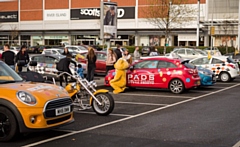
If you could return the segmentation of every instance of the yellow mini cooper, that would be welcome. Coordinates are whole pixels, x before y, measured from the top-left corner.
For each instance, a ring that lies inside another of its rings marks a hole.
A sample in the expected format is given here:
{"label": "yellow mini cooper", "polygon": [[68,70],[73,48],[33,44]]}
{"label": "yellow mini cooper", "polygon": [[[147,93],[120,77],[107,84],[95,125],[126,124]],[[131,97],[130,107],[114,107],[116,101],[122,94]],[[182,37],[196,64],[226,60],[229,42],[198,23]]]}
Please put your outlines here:
{"label": "yellow mini cooper", "polygon": [[72,101],[67,92],[64,88],[52,84],[38,83],[28,82],[24,82],[22,78],[13,70],[7,65],[3,62],[0,61],[0,141],[8,141],[12,139],[17,132],[24,133],[40,130],[50,129],[73,122],[74,121],[73,114],[73,108]]}

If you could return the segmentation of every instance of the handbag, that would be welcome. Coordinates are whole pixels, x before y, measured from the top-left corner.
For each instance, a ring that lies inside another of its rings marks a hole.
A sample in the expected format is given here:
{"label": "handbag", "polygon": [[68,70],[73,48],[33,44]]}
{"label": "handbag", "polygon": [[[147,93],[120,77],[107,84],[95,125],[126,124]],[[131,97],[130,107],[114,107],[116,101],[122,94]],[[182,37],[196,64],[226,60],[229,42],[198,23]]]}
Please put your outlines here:
{"label": "handbag", "polygon": [[18,60],[17,62],[17,66],[25,66],[26,65],[26,61],[24,60]]}

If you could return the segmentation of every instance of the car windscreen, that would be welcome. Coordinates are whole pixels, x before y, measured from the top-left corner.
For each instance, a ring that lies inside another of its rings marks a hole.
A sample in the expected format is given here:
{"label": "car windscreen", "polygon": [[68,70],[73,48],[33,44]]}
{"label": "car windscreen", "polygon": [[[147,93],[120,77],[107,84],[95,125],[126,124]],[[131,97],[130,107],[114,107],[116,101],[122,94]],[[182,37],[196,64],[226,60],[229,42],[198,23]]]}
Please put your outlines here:
{"label": "car windscreen", "polygon": [[227,60],[228,63],[235,63],[235,61],[230,57],[228,57]]}
{"label": "car windscreen", "polygon": [[16,82],[24,80],[12,69],[6,64],[2,62],[0,62],[0,84],[10,82]]}
{"label": "car windscreen", "polygon": [[183,65],[188,68],[191,69],[195,69],[195,65],[194,65],[191,63],[184,62]]}
{"label": "car windscreen", "polygon": [[60,52],[59,53],[63,54],[64,50],[60,49],[56,51]]}

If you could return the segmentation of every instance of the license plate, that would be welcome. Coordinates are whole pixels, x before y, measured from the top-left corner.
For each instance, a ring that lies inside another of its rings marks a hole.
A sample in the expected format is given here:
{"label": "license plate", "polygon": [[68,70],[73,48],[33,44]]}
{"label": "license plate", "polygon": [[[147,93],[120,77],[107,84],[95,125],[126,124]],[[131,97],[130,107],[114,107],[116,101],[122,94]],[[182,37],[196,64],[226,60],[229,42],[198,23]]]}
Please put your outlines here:
{"label": "license plate", "polygon": [[56,114],[56,116],[68,113],[71,111],[70,106],[66,106],[66,107],[59,108],[55,110]]}

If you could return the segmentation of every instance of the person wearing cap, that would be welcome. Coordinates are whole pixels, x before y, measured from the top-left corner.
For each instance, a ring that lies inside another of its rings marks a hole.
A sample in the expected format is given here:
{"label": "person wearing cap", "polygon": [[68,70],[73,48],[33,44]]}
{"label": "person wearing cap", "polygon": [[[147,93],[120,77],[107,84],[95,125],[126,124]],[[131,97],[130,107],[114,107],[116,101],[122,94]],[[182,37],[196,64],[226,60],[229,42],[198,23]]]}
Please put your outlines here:
{"label": "person wearing cap", "polygon": [[107,75],[108,71],[114,69],[114,64],[116,61],[116,57],[115,53],[114,53],[112,48],[109,48],[106,63],[106,73]]}

